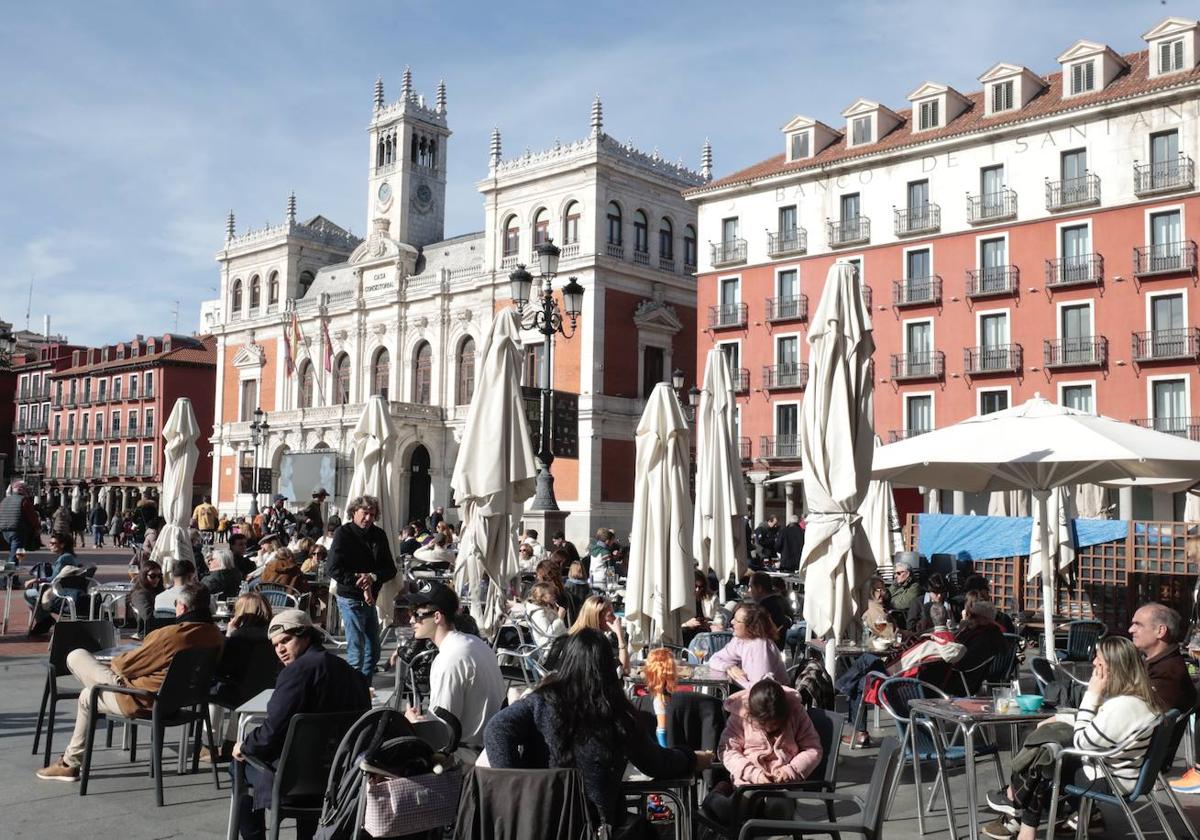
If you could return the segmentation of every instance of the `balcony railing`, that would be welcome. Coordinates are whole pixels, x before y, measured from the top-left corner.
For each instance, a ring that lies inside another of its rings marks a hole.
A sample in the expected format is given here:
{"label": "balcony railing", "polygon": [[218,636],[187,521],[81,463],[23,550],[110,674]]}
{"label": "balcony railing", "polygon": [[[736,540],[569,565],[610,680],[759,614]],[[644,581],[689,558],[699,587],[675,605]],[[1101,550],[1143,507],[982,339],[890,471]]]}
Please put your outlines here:
{"label": "balcony railing", "polygon": [[967,296],[971,298],[978,298],[1002,295],[1012,295],[1017,291],[1019,280],[1019,268],[1014,265],[1004,265],[977,269],[968,269],[966,273],[967,279]]}
{"label": "balcony railing", "polygon": [[507,254],[502,256],[501,265],[501,269],[504,270],[515,268],[519,260],[519,254],[513,253],[515,254]]}
{"label": "balcony railing", "polygon": [[154,390],[152,386],[144,389],[142,395],[142,399],[147,400],[154,398]]}
{"label": "balcony railing", "polygon": [[749,391],[750,387],[750,371],[746,368],[739,368],[731,371],[732,386],[735,393],[745,393]]}
{"label": "balcony railing", "polygon": [[763,366],[763,387],[769,390],[780,389],[804,389],[807,384],[809,367],[807,363],[794,362],[767,366]]}
{"label": "balcony railing", "polygon": [[685,258],[684,265],[684,273],[689,274],[695,274],[697,267],[696,263],[694,259],[690,261]]}
{"label": "balcony railing", "polygon": [[931,431],[930,429],[919,428],[914,429],[889,430],[889,443],[893,443],[921,435]]}
{"label": "balcony railing", "polygon": [[836,221],[827,221],[827,238],[829,247],[842,247],[854,244],[864,243],[870,241],[870,219],[864,216],[859,216]]}
{"label": "balcony railing", "polygon": [[745,239],[733,239],[727,241],[711,244],[711,261],[714,266],[725,266],[745,262],[747,254],[747,244]]}
{"label": "balcony railing", "polygon": [[1191,189],[1194,185],[1194,161],[1187,155],[1181,154],[1176,158],[1144,164],[1134,163],[1134,190],[1136,195],[1141,196],[1186,189]]}
{"label": "balcony railing", "polygon": [[898,209],[894,210],[895,236],[905,236],[935,232],[939,230],[941,225],[940,212],[940,205],[933,203],[926,204],[905,209]]}
{"label": "balcony railing", "polygon": [[624,259],[624,247],[622,243],[616,242],[607,242],[605,252],[608,257],[619,259]]}
{"label": "balcony railing", "polygon": [[126,462],[120,474],[123,476],[136,476],[138,475],[136,463]]}
{"label": "balcony railing", "polygon": [[1053,181],[1047,180],[1045,185],[1046,191],[1046,207],[1048,211],[1054,211],[1096,204],[1101,202],[1100,176],[1090,173],[1079,177]]}
{"label": "balcony railing", "polygon": [[648,251],[638,250],[636,247],[633,252],[633,262],[639,265],[646,266],[650,266],[650,256]]}
{"label": "balcony railing", "polygon": [[799,295],[769,298],[765,299],[768,321],[773,322],[796,321],[806,321],[808,316],[808,300],[806,295]]}
{"label": "balcony railing", "polygon": [[1132,351],[1134,362],[1144,362],[1187,359],[1192,361],[1200,356],[1200,328],[1168,329],[1132,333]]}
{"label": "balcony railing", "polygon": [[90,394],[85,394],[80,397],[78,402],[79,406],[84,407],[89,407],[92,403],[92,398]]}
{"label": "balcony railing", "polygon": [[800,434],[788,434],[786,435],[760,436],[760,457],[770,460],[798,460],[801,456]]}
{"label": "balcony railing", "polygon": [[748,307],[743,303],[731,303],[727,304],[710,305],[709,310],[709,328],[714,329],[722,329],[740,327],[744,327],[747,322]]}
{"label": "balcony railing", "polygon": [[31,388],[27,387],[20,390],[17,396],[17,402],[34,402],[46,400],[50,399],[50,390],[47,388]]}
{"label": "balcony railing", "polygon": [[964,372],[969,375],[983,375],[1001,373],[1013,373],[1019,371],[1022,365],[1022,346],[1018,344],[1004,344],[1000,345],[987,345],[964,348]]}
{"label": "balcony railing", "polygon": [[1152,244],[1147,247],[1134,247],[1134,276],[1141,278],[1160,275],[1180,273],[1195,274],[1197,265],[1197,246],[1193,240]]}
{"label": "balcony railing", "polygon": [[768,231],[768,256],[775,257],[803,254],[807,252],[807,234],[805,228],[796,228],[773,232]]}
{"label": "balcony railing", "polygon": [[1102,255],[1095,253],[1046,260],[1045,279],[1047,287],[1057,288],[1080,285],[1096,285],[1104,279],[1104,261]]}
{"label": "balcony railing", "polygon": [[675,273],[675,259],[668,257],[660,257],[658,262],[660,270],[671,273]]}
{"label": "balcony railing", "polygon": [[580,248],[578,241],[566,243],[561,246],[560,259],[572,259],[578,257]]}
{"label": "balcony railing", "polygon": [[938,274],[926,277],[915,277],[893,282],[893,306],[900,307],[922,305],[940,304],[942,297],[942,279]]}
{"label": "balcony railing", "polygon": [[739,452],[740,458],[742,462],[749,462],[751,459],[751,439],[747,437],[739,437],[738,442]]}
{"label": "balcony railing", "polygon": [[1131,421],[1135,425],[1161,432],[1187,438],[1194,441],[1200,441],[1200,417],[1157,417],[1135,419]]}
{"label": "balcony railing", "polygon": [[1044,365],[1047,369],[1078,367],[1103,367],[1108,362],[1108,339],[1103,336],[1086,336],[1053,340],[1044,340]]}
{"label": "balcony railing", "polygon": [[983,224],[1016,218],[1018,210],[1017,193],[1010,189],[1002,189],[995,192],[967,196],[968,222],[974,224]]}
{"label": "balcony railing", "polygon": [[906,353],[891,354],[891,377],[893,381],[902,381],[935,379],[940,380],[944,378],[945,370],[944,355],[943,351],[919,351]]}

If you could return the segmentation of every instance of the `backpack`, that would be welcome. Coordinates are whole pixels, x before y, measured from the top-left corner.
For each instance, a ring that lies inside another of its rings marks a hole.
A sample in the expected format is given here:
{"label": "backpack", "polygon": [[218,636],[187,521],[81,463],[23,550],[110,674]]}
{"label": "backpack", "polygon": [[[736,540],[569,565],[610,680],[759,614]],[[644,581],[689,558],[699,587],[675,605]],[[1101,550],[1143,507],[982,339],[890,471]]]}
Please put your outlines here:
{"label": "backpack", "polygon": [[799,694],[804,705],[808,708],[816,708],[828,710],[833,710],[836,693],[833,683],[822,662],[810,659],[801,669],[798,673],[793,686]]}

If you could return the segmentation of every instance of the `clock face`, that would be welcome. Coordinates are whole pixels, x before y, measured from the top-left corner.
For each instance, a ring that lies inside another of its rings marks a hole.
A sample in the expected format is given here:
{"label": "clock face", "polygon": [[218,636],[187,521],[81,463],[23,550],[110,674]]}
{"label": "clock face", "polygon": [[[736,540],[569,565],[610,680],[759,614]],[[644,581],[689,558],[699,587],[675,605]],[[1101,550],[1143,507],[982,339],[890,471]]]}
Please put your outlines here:
{"label": "clock face", "polygon": [[427,184],[420,184],[417,189],[416,193],[416,197],[419,203],[426,205],[432,202],[433,196],[432,191]]}
{"label": "clock face", "polygon": [[391,204],[392,196],[392,189],[389,183],[385,181],[378,186],[377,196],[379,203],[385,207]]}

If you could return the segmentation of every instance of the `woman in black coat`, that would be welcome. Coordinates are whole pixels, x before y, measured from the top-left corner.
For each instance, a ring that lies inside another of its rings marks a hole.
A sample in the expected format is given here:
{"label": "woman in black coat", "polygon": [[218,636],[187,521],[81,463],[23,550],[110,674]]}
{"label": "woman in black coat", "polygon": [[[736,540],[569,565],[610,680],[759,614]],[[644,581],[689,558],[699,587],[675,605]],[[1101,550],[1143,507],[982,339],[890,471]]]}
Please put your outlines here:
{"label": "woman in black coat", "polygon": [[127,615],[134,615],[140,636],[146,622],[154,617],[154,600],[165,588],[162,569],[158,562],[144,559],[140,564],[133,587],[128,596]]}

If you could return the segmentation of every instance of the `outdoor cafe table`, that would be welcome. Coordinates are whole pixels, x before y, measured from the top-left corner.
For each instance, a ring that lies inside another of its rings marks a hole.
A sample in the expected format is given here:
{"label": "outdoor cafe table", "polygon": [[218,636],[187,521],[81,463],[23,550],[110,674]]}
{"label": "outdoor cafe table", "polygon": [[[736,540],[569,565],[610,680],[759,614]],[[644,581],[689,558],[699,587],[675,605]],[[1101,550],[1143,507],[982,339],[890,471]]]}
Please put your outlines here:
{"label": "outdoor cafe table", "polygon": [[[976,731],[982,726],[1040,721],[1053,716],[1055,711],[1024,712],[1014,705],[1012,711],[1005,713],[997,713],[990,698],[938,698],[934,699],[917,699],[910,702],[911,713],[928,719],[944,721],[954,725],[962,732],[965,752],[965,770],[968,794],[970,835],[971,840],[978,840],[979,834],[978,806],[976,787],[974,740]],[[953,823],[953,806],[947,801],[947,818]],[[947,767],[939,766],[941,772],[948,783]],[[938,759],[941,766],[940,752]]]}
{"label": "outdoor cafe table", "polygon": [[[122,602],[125,595],[132,591],[133,586],[132,582],[109,582],[99,584],[92,592],[93,596],[101,596],[101,615],[105,607]],[[93,620],[96,604],[96,597],[89,599],[89,620]]]}
{"label": "outdoor cafe table", "polygon": [[[880,650],[858,642],[842,642],[837,645],[836,654],[839,671],[850,666],[858,656],[866,653],[885,658],[900,647],[892,646]],[[811,639],[806,642],[806,647],[818,661],[824,661],[824,656],[827,643],[827,639]],[[831,677],[836,680],[839,675],[835,674]]]}
{"label": "outdoor cafe table", "polygon": [[[724,697],[729,693],[730,681],[724,672],[712,670],[708,665],[690,665],[678,664],[677,669],[678,686],[690,686],[703,693]],[[637,687],[646,685],[643,668],[639,666],[632,669],[625,679],[631,695]]]}

